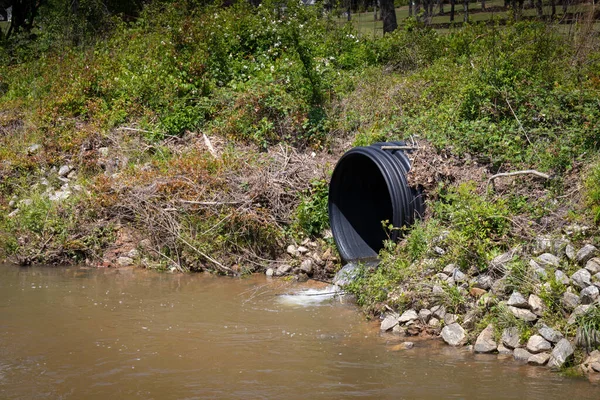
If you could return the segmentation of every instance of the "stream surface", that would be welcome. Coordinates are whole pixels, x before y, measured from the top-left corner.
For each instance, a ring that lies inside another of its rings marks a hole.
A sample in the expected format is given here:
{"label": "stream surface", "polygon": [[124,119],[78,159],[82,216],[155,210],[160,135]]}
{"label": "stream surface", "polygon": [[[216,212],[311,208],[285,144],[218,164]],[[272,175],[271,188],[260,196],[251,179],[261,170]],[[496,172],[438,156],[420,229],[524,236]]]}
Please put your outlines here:
{"label": "stream surface", "polygon": [[320,289],[313,284],[294,284],[258,276],[241,279],[216,277],[203,274],[187,275],[135,270],[64,268],[22,268],[0,264],[0,399],[344,399],[348,398],[387,399],[600,399],[600,387],[585,380],[568,378],[493,355],[474,355],[462,349],[451,348],[433,340],[416,341],[414,349],[394,351],[400,339],[380,334],[376,323],[368,323],[354,306],[332,301],[319,304],[307,297],[300,301],[278,295],[305,289]]}

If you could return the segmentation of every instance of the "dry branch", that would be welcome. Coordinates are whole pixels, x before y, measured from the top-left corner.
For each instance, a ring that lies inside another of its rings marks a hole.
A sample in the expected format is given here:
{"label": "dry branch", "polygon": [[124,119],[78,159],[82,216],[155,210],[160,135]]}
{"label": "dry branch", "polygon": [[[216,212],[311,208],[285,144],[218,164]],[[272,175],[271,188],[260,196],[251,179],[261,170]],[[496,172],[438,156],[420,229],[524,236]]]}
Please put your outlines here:
{"label": "dry branch", "polygon": [[550,179],[550,175],[540,172],[536,170],[519,170],[521,171],[516,171],[504,173],[499,173],[494,175],[489,178],[486,187],[486,191],[489,186],[489,185],[493,183],[496,178],[513,176],[529,174],[537,176],[546,179]]}

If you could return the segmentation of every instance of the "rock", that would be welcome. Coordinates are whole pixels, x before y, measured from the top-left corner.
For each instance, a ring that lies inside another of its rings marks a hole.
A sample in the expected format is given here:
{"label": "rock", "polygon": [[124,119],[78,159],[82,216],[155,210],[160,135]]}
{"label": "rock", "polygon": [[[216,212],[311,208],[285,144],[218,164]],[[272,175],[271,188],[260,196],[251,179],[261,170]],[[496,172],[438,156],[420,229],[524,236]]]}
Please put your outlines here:
{"label": "rock", "polygon": [[465,338],[465,332],[463,328],[457,323],[453,323],[444,327],[442,330],[441,335],[444,341],[448,344],[454,346],[461,345]]}
{"label": "rock", "polygon": [[580,304],[580,298],[576,294],[569,292],[565,292],[561,300],[561,304],[568,310],[572,310]]}
{"label": "rock", "polygon": [[586,262],[585,269],[587,270],[593,275],[599,272],[600,272],[600,258],[595,257]]}
{"label": "rock", "polygon": [[492,286],[494,283],[494,281],[492,277],[486,274],[484,274],[478,276],[474,285],[474,287],[479,288],[484,290],[488,290],[492,288]]}
{"label": "rock", "polygon": [[132,249],[127,253],[127,257],[134,259],[140,256],[138,249]]}
{"label": "rock", "polygon": [[109,153],[109,148],[107,147],[102,147],[98,148],[98,153],[103,157],[107,157]]}
{"label": "rock", "polygon": [[71,194],[71,190],[59,190],[48,195],[48,199],[51,201],[58,201],[67,199]]}
{"label": "rock", "polygon": [[492,284],[491,291],[494,295],[498,296],[502,296],[507,293],[506,292],[507,290],[506,281],[505,277],[497,280]]}
{"label": "rock", "polygon": [[479,298],[485,294],[487,293],[487,291],[483,289],[475,287],[472,287],[469,292],[469,293],[472,297]]}
{"label": "rock", "polygon": [[271,277],[273,276],[275,272],[273,268],[268,268],[265,273],[265,274],[267,277]]}
{"label": "rock", "polygon": [[502,272],[506,270],[506,265],[511,262],[516,252],[515,250],[511,250],[498,256],[493,259],[488,266],[488,270],[496,272],[494,271]]}
{"label": "rock", "polygon": [[547,237],[541,237],[541,236],[536,238],[535,243],[535,254],[539,254],[547,252],[552,250],[552,239]]}
{"label": "rock", "polygon": [[533,259],[529,261],[530,270],[534,275],[538,277],[538,278],[547,279],[547,272],[544,267],[539,264],[534,260]]}
{"label": "rock", "polygon": [[576,307],[575,308],[568,320],[568,324],[573,324],[576,322],[577,316],[581,315],[587,312],[588,310],[591,306],[589,305],[580,305]]}
{"label": "rock", "polygon": [[395,325],[392,329],[392,333],[393,333],[399,336],[406,336],[407,334],[407,332],[406,327],[399,325]]}
{"label": "rock", "polygon": [[467,280],[467,275],[458,269],[455,269],[454,273],[452,277],[454,280],[454,281],[458,283],[463,282]]}
{"label": "rock", "polygon": [[449,265],[445,266],[442,272],[447,275],[451,275],[453,274],[455,269],[456,269],[456,265],[454,264],[447,264]]}
{"label": "rock", "polygon": [[450,313],[446,313],[444,316],[444,321],[445,325],[449,325],[454,323],[457,322],[457,315]]}
{"label": "rock", "polygon": [[440,325],[440,320],[434,317],[429,320],[428,325],[433,328],[438,328]]}
{"label": "rock", "polygon": [[19,207],[28,207],[32,205],[33,204],[33,200],[31,199],[24,199],[18,202]]}
{"label": "rock", "polygon": [[334,261],[335,259],[330,248],[327,248],[323,254],[321,256],[324,261]]}
{"label": "rock", "polygon": [[531,294],[529,297],[528,301],[529,307],[533,313],[539,316],[542,316],[544,312],[545,308],[545,306],[541,298],[535,294]]}
{"label": "rock", "polygon": [[443,281],[442,282],[447,280],[449,276],[444,273],[437,273],[434,277],[441,281]]}
{"label": "rock", "polygon": [[515,348],[513,354],[515,360],[518,361],[523,361],[527,362],[532,355],[531,353],[530,353],[526,350],[522,348]]}
{"label": "rock", "polygon": [[570,284],[570,280],[568,276],[562,271],[560,270],[556,270],[555,273],[555,277],[556,281],[561,283],[564,285],[568,285]]}
{"label": "rock", "polygon": [[303,246],[299,246],[298,248],[297,246],[297,252],[301,254],[304,254],[308,252],[309,250],[309,249]]}
{"label": "rock", "polygon": [[277,276],[280,276],[285,275],[292,271],[293,267],[291,265],[287,264],[283,264],[279,266],[275,272],[276,277]]}
{"label": "rock", "polygon": [[576,254],[576,258],[577,262],[581,265],[585,265],[588,261],[597,255],[598,251],[596,247],[590,244],[586,244],[584,247],[579,250]]}
{"label": "rock", "polygon": [[28,155],[32,155],[39,151],[41,149],[41,145],[39,144],[31,144],[27,149],[27,153]]}
{"label": "rock", "polygon": [[295,245],[289,245],[286,250],[287,253],[293,256],[297,256],[299,254]]}
{"label": "rock", "polygon": [[573,283],[583,289],[591,285],[591,275],[589,271],[585,269],[580,269],[574,273],[571,277]]}
{"label": "rock", "polygon": [[445,250],[438,246],[435,246],[433,249],[433,250],[437,255],[441,256],[445,254],[446,252]]}
{"label": "rock", "polygon": [[551,343],[539,335],[532,335],[529,339],[526,348],[530,353],[535,354],[551,349]]}
{"label": "rock", "polygon": [[541,255],[536,259],[538,263],[539,264],[543,267],[559,267],[560,265],[560,259],[554,255],[549,253],[545,253]]}
{"label": "rock", "polygon": [[446,313],[446,311],[445,306],[441,305],[439,305],[432,307],[430,310],[432,314],[432,316],[441,320],[442,319],[443,319]]}
{"label": "rock", "polygon": [[393,351],[399,351],[404,350],[411,349],[414,347],[414,343],[412,342],[404,342],[399,344],[398,344],[391,347],[390,350]]}
{"label": "rock", "polygon": [[479,317],[479,313],[478,309],[474,308],[470,310],[464,315],[462,325],[464,329],[473,329]]}
{"label": "rock", "polygon": [[532,355],[528,360],[527,362],[531,365],[542,366],[546,364],[550,357],[550,353],[544,352],[546,353],[541,353]]}
{"label": "rock", "polygon": [[66,177],[71,170],[73,169],[72,166],[66,165],[64,165],[59,168],[58,175],[61,177]]}
{"label": "rock", "polygon": [[573,225],[566,226],[563,230],[566,234],[570,236],[577,235],[586,235],[590,228],[589,227],[584,225],[572,224]]}
{"label": "rock", "polygon": [[299,268],[300,270],[308,275],[311,275],[313,271],[313,260],[311,259],[306,259],[304,260],[303,260]]}
{"label": "rock", "polygon": [[529,322],[533,322],[537,320],[538,319],[537,315],[526,309],[519,308],[511,306],[508,306],[509,311],[516,317],[522,320]]}
{"label": "rock", "polygon": [[572,261],[573,260],[575,260],[576,256],[576,252],[574,247],[570,244],[566,244],[568,245],[565,248],[565,253],[568,259]]}
{"label": "rock", "polygon": [[434,285],[432,289],[432,293],[436,295],[440,295],[445,293],[442,287],[438,285]]}
{"label": "rock", "polygon": [[404,312],[399,318],[398,322],[401,324],[411,321],[417,320],[418,319],[418,315],[416,311],[411,309]]}
{"label": "rock", "polygon": [[430,319],[432,314],[430,310],[426,309],[421,309],[418,314],[419,320],[420,320],[424,323],[427,323]]}
{"label": "rock", "polygon": [[559,332],[545,325],[542,325],[538,330],[539,333],[543,338],[552,343],[556,343],[565,337]]}
{"label": "rock", "polygon": [[501,339],[503,345],[511,349],[514,349],[520,346],[520,335],[518,330],[516,327],[504,328]]}
{"label": "rock", "polygon": [[556,345],[552,351],[550,357],[548,361],[548,367],[555,369],[560,369],[568,359],[572,356],[574,352],[573,348],[570,343],[567,339],[561,339]]}
{"label": "rock", "polygon": [[513,353],[514,352],[510,349],[506,347],[501,343],[500,343],[497,348],[498,353],[501,355],[512,355]]}
{"label": "rock", "polygon": [[595,286],[592,285],[587,287],[580,292],[580,296],[581,304],[591,304],[599,297],[600,293],[599,289]]}
{"label": "rock", "polygon": [[386,316],[381,323],[380,330],[384,332],[389,330],[391,329],[399,323],[398,318],[398,314],[394,313],[391,313],[387,315]]}
{"label": "rock", "polygon": [[118,258],[117,257],[116,263],[117,265],[122,267],[129,266],[133,265],[134,262],[132,258],[123,256]]}
{"label": "rock", "polygon": [[524,308],[528,308],[529,305],[527,301],[521,293],[514,291],[511,295],[507,303],[507,305],[515,307]]}
{"label": "rock", "polygon": [[474,348],[475,353],[489,353],[497,350],[497,345],[494,339],[494,332],[493,325],[490,324],[483,330],[477,338]]}
{"label": "rock", "polygon": [[411,336],[416,336],[420,334],[421,332],[421,327],[416,324],[412,323],[408,323],[410,324],[412,324],[407,327],[407,334]]}

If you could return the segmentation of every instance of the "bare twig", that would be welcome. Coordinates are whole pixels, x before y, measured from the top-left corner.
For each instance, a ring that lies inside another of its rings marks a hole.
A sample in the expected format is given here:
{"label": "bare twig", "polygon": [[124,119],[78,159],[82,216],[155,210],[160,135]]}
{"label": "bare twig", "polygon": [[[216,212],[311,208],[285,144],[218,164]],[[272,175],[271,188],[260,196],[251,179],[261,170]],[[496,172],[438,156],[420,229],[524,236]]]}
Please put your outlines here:
{"label": "bare twig", "polygon": [[150,133],[156,133],[151,131],[137,128],[125,127],[120,127],[116,129],[118,130],[131,131],[135,132]]}
{"label": "bare twig", "polygon": [[418,148],[419,147],[411,146],[382,146],[381,149],[384,150],[417,150]]}
{"label": "bare twig", "polygon": [[218,158],[218,155],[211,142],[207,135],[203,133],[203,136],[204,142],[212,156],[215,158]]}
{"label": "bare twig", "polygon": [[249,202],[249,200],[245,201],[226,201],[222,202],[216,201],[198,201],[186,200],[180,199],[179,202],[187,204],[201,205],[206,206],[210,206],[231,205],[236,205],[245,204]]}
{"label": "bare twig", "polygon": [[508,95],[506,93],[505,95],[505,99],[507,104],[519,126],[519,127],[524,134],[528,142],[532,147],[533,145],[528,135],[518,117],[512,107],[508,99]]}
{"label": "bare twig", "polygon": [[540,172],[536,170],[520,170],[522,171],[518,171],[503,173],[499,173],[494,175],[489,178],[486,187],[486,191],[489,186],[496,178],[501,177],[513,176],[529,174],[537,176],[546,179],[550,179],[550,175]]}

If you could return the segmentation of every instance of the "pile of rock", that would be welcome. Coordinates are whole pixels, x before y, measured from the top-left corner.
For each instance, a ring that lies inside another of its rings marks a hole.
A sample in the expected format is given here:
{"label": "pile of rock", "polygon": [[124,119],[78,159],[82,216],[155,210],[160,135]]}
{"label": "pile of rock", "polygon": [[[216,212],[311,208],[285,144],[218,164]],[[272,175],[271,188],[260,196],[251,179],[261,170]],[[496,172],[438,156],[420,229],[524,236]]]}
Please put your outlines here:
{"label": "pile of rock", "polygon": [[266,270],[266,276],[282,276],[294,274],[300,280],[305,280],[311,277],[330,275],[335,271],[337,258],[328,247],[323,251],[318,242],[305,239],[300,245],[294,244],[288,245],[286,251],[289,257],[289,259],[271,267]]}

